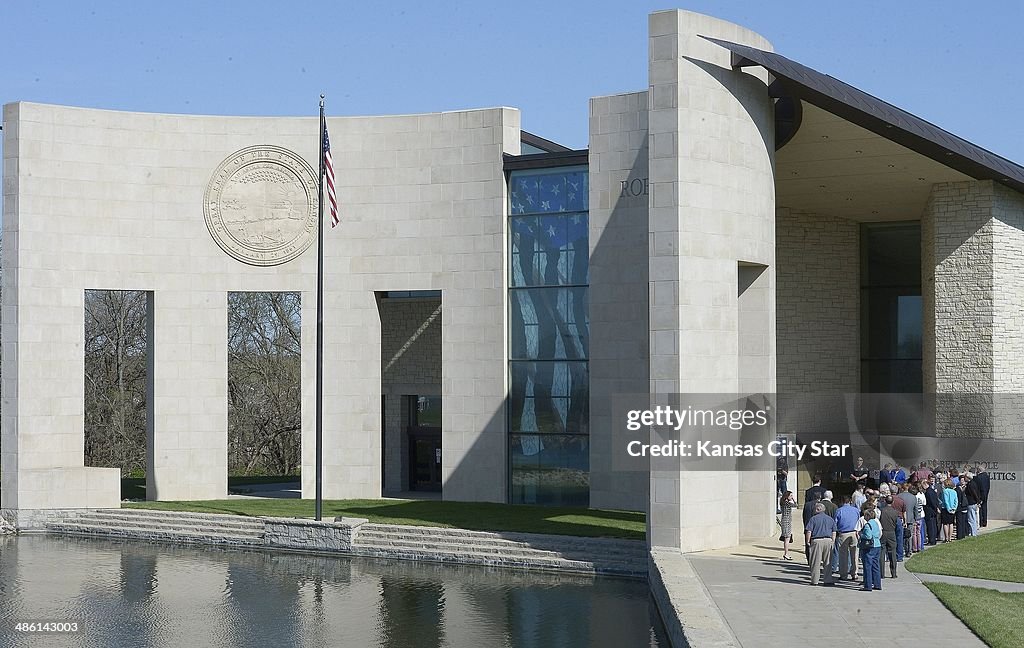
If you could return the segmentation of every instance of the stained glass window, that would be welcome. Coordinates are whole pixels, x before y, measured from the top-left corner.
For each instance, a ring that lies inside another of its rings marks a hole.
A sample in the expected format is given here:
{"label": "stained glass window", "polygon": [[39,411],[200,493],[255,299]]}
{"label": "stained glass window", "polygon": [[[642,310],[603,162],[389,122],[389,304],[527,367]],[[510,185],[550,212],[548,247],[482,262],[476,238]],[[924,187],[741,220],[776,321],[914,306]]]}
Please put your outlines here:
{"label": "stained glass window", "polygon": [[510,273],[509,307],[510,313],[509,419],[511,484],[512,503],[573,505],[586,506],[589,502],[589,351],[588,274],[589,256],[588,173],[585,167],[565,167],[515,172],[511,173],[509,199]]}

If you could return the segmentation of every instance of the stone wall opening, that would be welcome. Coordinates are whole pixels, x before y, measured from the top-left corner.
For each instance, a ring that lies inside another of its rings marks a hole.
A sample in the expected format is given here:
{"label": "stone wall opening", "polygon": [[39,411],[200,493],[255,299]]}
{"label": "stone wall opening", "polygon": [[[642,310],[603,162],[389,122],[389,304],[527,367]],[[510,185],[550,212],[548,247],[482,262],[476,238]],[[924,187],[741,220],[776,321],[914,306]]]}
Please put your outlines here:
{"label": "stone wall opening", "polygon": [[[256,477],[281,478],[280,482],[298,481],[301,462],[301,297],[299,292],[228,292],[228,365],[228,451],[227,466],[230,483]],[[297,486],[291,489],[271,488],[259,489],[297,495]],[[240,488],[253,491],[253,486],[246,484]]]}
{"label": "stone wall opening", "polygon": [[144,482],[149,465],[148,438],[147,430],[151,429],[152,366],[150,340],[152,293],[132,290],[85,290],[84,302],[84,466],[121,469],[122,497],[139,498],[144,496]]}
{"label": "stone wall opening", "polygon": [[440,492],[442,486],[441,469],[442,431],[441,416],[442,330],[441,323],[442,303],[440,291],[381,291],[376,294],[381,324],[382,462],[382,494],[393,495],[408,491]]}

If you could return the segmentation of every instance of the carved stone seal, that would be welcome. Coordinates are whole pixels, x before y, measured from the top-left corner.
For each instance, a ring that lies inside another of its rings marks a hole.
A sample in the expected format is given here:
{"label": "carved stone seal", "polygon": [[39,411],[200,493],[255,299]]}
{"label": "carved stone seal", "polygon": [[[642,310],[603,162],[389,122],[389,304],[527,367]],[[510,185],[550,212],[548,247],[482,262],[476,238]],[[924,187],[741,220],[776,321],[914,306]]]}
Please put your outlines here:
{"label": "carved stone seal", "polygon": [[270,145],[246,147],[232,154],[217,167],[206,189],[204,205],[205,220],[211,235],[222,249],[237,260],[253,265],[264,266],[278,265],[296,258],[314,241],[317,232],[318,186],[314,170],[297,154],[284,148]]}

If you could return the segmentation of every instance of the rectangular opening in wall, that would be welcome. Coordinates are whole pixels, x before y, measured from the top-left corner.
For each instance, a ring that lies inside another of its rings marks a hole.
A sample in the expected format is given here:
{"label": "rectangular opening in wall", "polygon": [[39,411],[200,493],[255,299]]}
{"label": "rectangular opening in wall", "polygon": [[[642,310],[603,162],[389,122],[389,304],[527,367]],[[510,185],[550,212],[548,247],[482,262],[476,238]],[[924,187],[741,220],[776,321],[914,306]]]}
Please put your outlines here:
{"label": "rectangular opening in wall", "polygon": [[922,352],[923,328],[923,307],[921,277],[921,227],[919,221],[890,223],[866,223],[861,225],[861,365],[862,391],[866,393],[921,393],[923,386]]}
{"label": "rectangular opening in wall", "polygon": [[151,362],[148,332],[152,293],[128,290],[85,290],[84,301],[84,459],[86,466],[120,468],[122,477],[122,498],[145,499],[145,480],[148,467],[147,431],[150,426]]}
{"label": "rectangular opening in wall", "polygon": [[301,298],[299,292],[229,292],[228,299],[228,475],[229,489],[273,497],[300,497],[301,439]]}
{"label": "rectangular opening in wall", "polygon": [[398,495],[409,491],[441,493],[443,487],[442,438],[442,294],[440,290],[411,290],[407,291],[384,291],[376,293],[381,329],[382,457],[382,495]]}
{"label": "rectangular opening in wall", "polygon": [[766,265],[739,261],[737,267],[738,294],[737,309],[738,389],[744,393],[767,393],[773,391],[772,382],[773,365],[771,361],[772,327],[772,294],[769,282],[770,274]]}

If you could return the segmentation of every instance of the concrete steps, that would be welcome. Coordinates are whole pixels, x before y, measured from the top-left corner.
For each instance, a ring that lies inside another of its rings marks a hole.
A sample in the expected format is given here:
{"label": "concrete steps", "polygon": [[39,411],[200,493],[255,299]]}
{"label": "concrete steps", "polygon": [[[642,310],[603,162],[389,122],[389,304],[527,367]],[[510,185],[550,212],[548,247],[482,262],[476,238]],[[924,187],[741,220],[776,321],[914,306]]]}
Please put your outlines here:
{"label": "concrete steps", "polygon": [[579,547],[630,552],[646,555],[646,544],[642,541],[611,538],[586,537],[523,533],[519,532],[501,532],[479,531],[454,528],[364,523],[359,528],[359,535],[386,534],[391,535],[424,536],[432,538],[466,538],[498,540],[506,543],[511,542],[537,546],[549,544],[565,547]]}
{"label": "concrete steps", "polygon": [[[346,541],[334,550],[366,557],[400,559],[606,574],[642,577],[648,573],[647,544],[641,541],[516,533],[502,533],[431,527],[362,523],[355,527],[351,545]],[[242,546],[268,546],[266,523],[263,519],[229,515],[137,509],[101,509],[74,512],[45,524],[51,532],[73,535],[165,541],[195,544]],[[296,538],[306,538],[306,534],[318,532],[302,526]],[[269,545],[282,541],[272,535]]]}
{"label": "concrete steps", "polygon": [[264,524],[261,519],[230,515],[195,514],[127,509],[102,509],[78,514],[74,519],[78,521],[118,523],[125,522],[142,525],[147,524],[175,525],[185,528],[195,528],[236,529],[244,531],[263,531]]}
{"label": "concrete steps", "polygon": [[387,545],[416,547],[447,546],[473,547],[483,550],[489,549],[512,552],[517,551],[550,554],[579,555],[598,555],[626,560],[634,559],[646,561],[646,551],[642,543],[638,546],[609,544],[561,544],[545,540],[537,541],[507,539],[499,537],[475,536],[453,536],[381,531],[363,531],[361,527],[357,532],[356,542],[371,545]]}
{"label": "concrete steps", "polygon": [[353,553],[369,556],[546,569],[637,576],[646,575],[648,562],[645,543],[637,541],[512,533],[498,533],[439,528],[396,525],[364,524],[357,529],[353,542]]}
{"label": "concrete steps", "polygon": [[101,509],[79,512],[72,516],[46,524],[47,529],[54,532],[73,535],[172,541],[196,544],[208,544],[240,546],[264,546],[264,524],[262,520],[245,518],[240,516],[173,512],[136,509]]}

